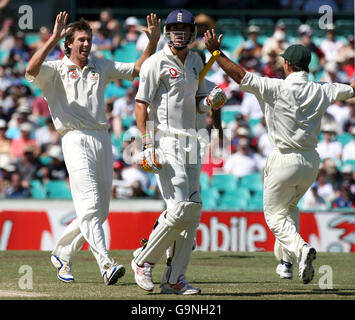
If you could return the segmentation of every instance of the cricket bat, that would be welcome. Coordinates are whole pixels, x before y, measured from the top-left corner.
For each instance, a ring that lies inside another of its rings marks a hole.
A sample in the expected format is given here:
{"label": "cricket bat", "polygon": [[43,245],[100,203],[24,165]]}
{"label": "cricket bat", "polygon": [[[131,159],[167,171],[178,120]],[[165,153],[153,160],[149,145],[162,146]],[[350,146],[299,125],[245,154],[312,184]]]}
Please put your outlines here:
{"label": "cricket bat", "polygon": [[219,50],[215,50],[212,54],[209,60],[199,74],[199,85],[200,85],[206,75],[212,66],[214,62],[215,62],[217,58],[221,53]]}

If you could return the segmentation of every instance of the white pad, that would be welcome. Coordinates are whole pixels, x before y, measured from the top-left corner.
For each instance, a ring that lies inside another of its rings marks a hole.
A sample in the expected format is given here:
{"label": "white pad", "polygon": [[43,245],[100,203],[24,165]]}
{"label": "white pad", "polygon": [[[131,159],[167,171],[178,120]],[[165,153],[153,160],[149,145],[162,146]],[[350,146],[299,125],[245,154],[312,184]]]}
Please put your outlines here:
{"label": "white pad", "polygon": [[136,256],[135,261],[138,265],[143,265],[145,261],[153,264],[157,263],[163,255],[165,250],[176,240],[180,233],[184,230],[191,224],[200,222],[201,204],[187,201],[183,201],[176,204],[175,206],[161,214],[155,227],[151,233],[148,242],[142,251]]}
{"label": "white pad", "polygon": [[195,241],[196,231],[198,227],[199,223],[191,223],[187,229],[180,233],[173,245],[168,248],[167,253],[167,257],[169,262],[164,271],[162,279],[162,283],[169,283],[173,284],[177,283],[178,279],[181,275],[185,275],[186,270],[188,265]]}

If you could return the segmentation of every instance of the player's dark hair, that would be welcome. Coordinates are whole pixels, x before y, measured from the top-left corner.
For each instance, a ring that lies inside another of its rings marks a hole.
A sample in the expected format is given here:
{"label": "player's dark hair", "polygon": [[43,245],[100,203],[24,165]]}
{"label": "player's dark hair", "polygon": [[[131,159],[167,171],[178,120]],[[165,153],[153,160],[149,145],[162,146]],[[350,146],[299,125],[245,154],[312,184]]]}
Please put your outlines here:
{"label": "player's dark hair", "polygon": [[307,67],[303,67],[294,65],[290,65],[291,69],[295,72],[305,71],[305,72],[309,73],[309,68]]}
{"label": "player's dark hair", "polygon": [[71,29],[69,31],[65,38],[64,45],[65,51],[65,55],[69,57],[71,52],[71,49],[67,46],[72,43],[74,39],[74,35],[76,31],[86,31],[92,38],[92,30],[89,24],[85,19],[82,18],[78,21],[76,21],[71,23],[66,27]]}

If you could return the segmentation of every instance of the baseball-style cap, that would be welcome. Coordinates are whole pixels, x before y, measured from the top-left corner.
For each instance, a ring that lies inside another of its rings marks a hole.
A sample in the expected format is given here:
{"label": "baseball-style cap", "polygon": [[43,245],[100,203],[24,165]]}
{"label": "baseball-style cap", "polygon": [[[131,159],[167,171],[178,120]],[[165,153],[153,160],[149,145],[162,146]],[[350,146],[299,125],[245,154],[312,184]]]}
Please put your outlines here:
{"label": "baseball-style cap", "polygon": [[299,44],[295,44],[288,47],[285,51],[285,52],[280,55],[282,57],[286,60],[292,65],[299,66],[299,67],[308,68],[309,64],[311,60],[311,53],[309,49],[304,46]]}

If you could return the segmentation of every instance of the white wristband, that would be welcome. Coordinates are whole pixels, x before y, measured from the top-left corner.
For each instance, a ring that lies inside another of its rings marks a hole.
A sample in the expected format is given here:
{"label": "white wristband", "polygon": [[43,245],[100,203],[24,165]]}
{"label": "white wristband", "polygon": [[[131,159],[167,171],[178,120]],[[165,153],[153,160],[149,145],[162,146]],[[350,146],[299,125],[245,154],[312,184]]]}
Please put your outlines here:
{"label": "white wristband", "polygon": [[211,110],[211,106],[207,103],[207,97],[206,97],[202,99],[201,99],[198,105],[200,111],[204,113],[209,111]]}

